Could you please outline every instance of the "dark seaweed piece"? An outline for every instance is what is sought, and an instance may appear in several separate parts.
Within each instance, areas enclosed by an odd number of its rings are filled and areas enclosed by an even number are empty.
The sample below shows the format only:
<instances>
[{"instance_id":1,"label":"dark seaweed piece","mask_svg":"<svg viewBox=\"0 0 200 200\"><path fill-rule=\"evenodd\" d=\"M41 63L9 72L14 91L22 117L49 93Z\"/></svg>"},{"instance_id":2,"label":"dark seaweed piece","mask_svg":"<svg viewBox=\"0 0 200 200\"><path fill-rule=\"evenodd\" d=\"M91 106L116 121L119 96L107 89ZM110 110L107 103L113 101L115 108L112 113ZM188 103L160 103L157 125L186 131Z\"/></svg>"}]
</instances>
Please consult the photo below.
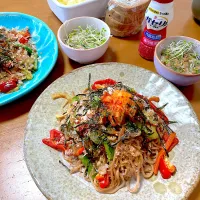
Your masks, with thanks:
<instances>
[{"instance_id":1,"label":"dark seaweed piece","mask_svg":"<svg viewBox=\"0 0 200 200\"><path fill-rule=\"evenodd\" d=\"M114 86L108 86L111 87L121 90L122 88L126 90L126 91L131 93L134 94L135 94L135 93L134 89L130 87L125 85L121 82L117 82Z\"/></svg>"},{"instance_id":2,"label":"dark seaweed piece","mask_svg":"<svg viewBox=\"0 0 200 200\"><path fill-rule=\"evenodd\" d=\"M179 123L177 121L168 121L169 124Z\"/></svg>"},{"instance_id":3,"label":"dark seaweed piece","mask_svg":"<svg viewBox=\"0 0 200 200\"><path fill-rule=\"evenodd\" d=\"M167 157L169 157L169 155L164 143L163 144L163 140L160 135L158 130L157 129L159 127L156 127L156 132L157 130L158 136L162 146L164 149L166 153Z\"/></svg>"},{"instance_id":4,"label":"dark seaweed piece","mask_svg":"<svg viewBox=\"0 0 200 200\"><path fill-rule=\"evenodd\" d=\"M116 82L118 83L114 85L113 88L116 88L120 90L124 87L123 86L122 82Z\"/></svg>"},{"instance_id":5,"label":"dark seaweed piece","mask_svg":"<svg viewBox=\"0 0 200 200\"><path fill-rule=\"evenodd\" d=\"M87 104L84 109L82 114L78 113L78 114L75 115L77 116L85 116L90 108L89 104L88 106ZM81 106L77 109L77 113L79 111L82 106Z\"/></svg>"},{"instance_id":6,"label":"dark seaweed piece","mask_svg":"<svg viewBox=\"0 0 200 200\"><path fill-rule=\"evenodd\" d=\"M138 113L142 118L142 119L144 122L145 123L147 119L143 112L142 111L137 103L134 99L131 99L135 102L138 112Z\"/></svg>"},{"instance_id":7,"label":"dark seaweed piece","mask_svg":"<svg viewBox=\"0 0 200 200\"><path fill-rule=\"evenodd\" d=\"M61 129L61 133L62 131L64 133L67 128L67 124L62 124L61 127L60 131Z\"/></svg>"},{"instance_id":8,"label":"dark seaweed piece","mask_svg":"<svg viewBox=\"0 0 200 200\"><path fill-rule=\"evenodd\" d=\"M60 160L59 159L59 163L63 166L68 170L69 173L70 171L70 169Z\"/></svg>"},{"instance_id":9,"label":"dark seaweed piece","mask_svg":"<svg viewBox=\"0 0 200 200\"><path fill-rule=\"evenodd\" d=\"M84 93L80 93L75 96L86 96L88 95Z\"/></svg>"},{"instance_id":10,"label":"dark seaweed piece","mask_svg":"<svg viewBox=\"0 0 200 200\"><path fill-rule=\"evenodd\" d=\"M68 119L69 121L70 115L67 115L66 118L66 120L65 120L67 124Z\"/></svg>"},{"instance_id":11,"label":"dark seaweed piece","mask_svg":"<svg viewBox=\"0 0 200 200\"><path fill-rule=\"evenodd\" d=\"M89 73L88 88L90 91L91 88L91 73Z\"/></svg>"},{"instance_id":12,"label":"dark seaweed piece","mask_svg":"<svg viewBox=\"0 0 200 200\"><path fill-rule=\"evenodd\" d=\"M169 103L165 103L163 106L159 107L156 108L160 110L161 110L165 108L168 104Z\"/></svg>"},{"instance_id":13,"label":"dark seaweed piece","mask_svg":"<svg viewBox=\"0 0 200 200\"><path fill-rule=\"evenodd\" d=\"M142 148L146 149L149 153L150 151L150 154L154 153L149 149L147 145L151 142L153 141L151 140L149 140L145 135L145 133L142 138L143 138L142 143Z\"/></svg>"},{"instance_id":14,"label":"dark seaweed piece","mask_svg":"<svg viewBox=\"0 0 200 200\"><path fill-rule=\"evenodd\" d=\"M71 123L69 119L70 119L70 115L67 115L66 118L65 123L61 125L61 130L64 134L66 131L70 131L71 125Z\"/></svg>"},{"instance_id":15,"label":"dark seaweed piece","mask_svg":"<svg viewBox=\"0 0 200 200\"><path fill-rule=\"evenodd\" d=\"M101 96L106 89L107 91L107 87L106 87L102 89L94 90L90 91L89 95L90 99L92 96Z\"/></svg>"},{"instance_id":16,"label":"dark seaweed piece","mask_svg":"<svg viewBox=\"0 0 200 200\"><path fill-rule=\"evenodd\" d=\"M124 135L116 142L111 144L111 146L116 146L119 142L123 142L125 140L129 138L130 134L130 132L126 131L125 131Z\"/></svg>"},{"instance_id":17,"label":"dark seaweed piece","mask_svg":"<svg viewBox=\"0 0 200 200\"><path fill-rule=\"evenodd\" d=\"M173 130L165 123L163 123L163 125L166 129L168 133L169 134L173 132Z\"/></svg>"},{"instance_id":18,"label":"dark seaweed piece","mask_svg":"<svg viewBox=\"0 0 200 200\"><path fill-rule=\"evenodd\" d=\"M130 122L127 122L125 126L126 126L127 130L132 131L137 131L138 130L138 126L136 124L129 121Z\"/></svg>"},{"instance_id":19,"label":"dark seaweed piece","mask_svg":"<svg viewBox=\"0 0 200 200\"><path fill-rule=\"evenodd\" d=\"M77 112L81 109L82 105L78 106L74 106L77 108L75 109L76 111Z\"/></svg>"},{"instance_id":20,"label":"dark seaweed piece","mask_svg":"<svg viewBox=\"0 0 200 200\"><path fill-rule=\"evenodd\" d=\"M90 122L83 122L79 124L78 124L72 128L76 128L82 125L88 124Z\"/></svg>"}]
</instances>

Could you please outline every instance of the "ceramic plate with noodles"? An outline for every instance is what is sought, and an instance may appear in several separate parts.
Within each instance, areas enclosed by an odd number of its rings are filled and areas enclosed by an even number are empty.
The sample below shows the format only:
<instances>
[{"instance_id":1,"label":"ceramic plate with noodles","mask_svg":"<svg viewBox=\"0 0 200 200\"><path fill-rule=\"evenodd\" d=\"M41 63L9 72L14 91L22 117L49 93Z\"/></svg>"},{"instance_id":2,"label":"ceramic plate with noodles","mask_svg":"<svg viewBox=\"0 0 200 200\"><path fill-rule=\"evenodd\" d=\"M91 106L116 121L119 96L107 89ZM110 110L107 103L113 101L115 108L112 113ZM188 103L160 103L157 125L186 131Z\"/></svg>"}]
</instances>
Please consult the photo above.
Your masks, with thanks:
<instances>
[{"instance_id":1,"label":"ceramic plate with noodles","mask_svg":"<svg viewBox=\"0 0 200 200\"><path fill-rule=\"evenodd\" d=\"M83 199L88 198L99 199L105 198L110 199L133 199L146 199L150 197L154 199L183 199L188 196L198 179L199 173L199 168L197 164L200 154L198 147L199 137L197 133L199 128L198 121L187 101L172 85L160 77L146 70L128 65L115 63L107 63L88 66L75 71L59 79L46 89L36 102L30 113L26 131L25 144L25 158L31 174L44 195L52 199ZM184 168L190 168L186 176ZM88 77L91 73L91 80L88 85ZM153 84L157 86L152 89ZM190 137L187 136L190 130ZM60 153L54 149L61 151Z\"/></svg>"}]
</instances>

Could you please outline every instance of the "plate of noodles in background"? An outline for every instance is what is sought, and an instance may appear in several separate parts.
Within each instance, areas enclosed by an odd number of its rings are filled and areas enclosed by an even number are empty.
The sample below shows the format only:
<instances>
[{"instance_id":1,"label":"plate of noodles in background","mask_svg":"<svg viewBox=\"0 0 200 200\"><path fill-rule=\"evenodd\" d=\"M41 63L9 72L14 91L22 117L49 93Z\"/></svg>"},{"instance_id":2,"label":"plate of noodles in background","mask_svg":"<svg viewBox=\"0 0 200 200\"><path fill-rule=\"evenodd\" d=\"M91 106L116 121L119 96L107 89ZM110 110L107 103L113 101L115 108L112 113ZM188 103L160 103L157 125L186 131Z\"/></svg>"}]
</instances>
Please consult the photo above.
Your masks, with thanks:
<instances>
[{"instance_id":1,"label":"plate of noodles in background","mask_svg":"<svg viewBox=\"0 0 200 200\"><path fill-rule=\"evenodd\" d=\"M22 13L14 12L0 12L0 50L1 48L0 57L0 106L4 105L13 101L21 97L29 92L39 85L49 74L53 68L56 62L58 54L58 47L56 38L54 34L50 28L41 20L33 16Z\"/></svg>"},{"instance_id":2,"label":"plate of noodles in background","mask_svg":"<svg viewBox=\"0 0 200 200\"><path fill-rule=\"evenodd\" d=\"M30 111L25 132L24 149L25 160L28 168L33 179L43 194L49 199L106 199L110 200L119 199L153 199L157 200L166 199L186 199L195 187L200 177L200 168L199 164L200 154L200 136L199 132L200 126L197 117L188 101L176 87L158 75L142 68L131 65L119 63L104 63L89 65L75 70L68 74L63 76L52 83L38 98ZM69 170L70 167L64 158L62 153L43 144L43 139L49 137L49 131L53 129L59 130L60 125L57 119L62 118L61 114L63 107L66 103L66 99L62 98L58 98L55 94L60 94L60 97L64 96L81 94L88 86L88 82L89 73L92 76L90 82L92 85L95 81L110 78L126 86L129 86L124 88L133 88L137 93L147 97L155 96L159 96L160 102L156 106L162 106L168 103L163 110L169 120L178 122L168 125L177 135L179 142L169 154L169 159L176 167L176 173L169 179L163 179L160 174L147 179L143 178L142 174L139 175L140 178L132 181L129 186L126 180L121 188L115 188L109 191L97 189L93 184L84 179L84 173L79 172L71 174ZM134 187L135 183L139 185L135 193L129 187ZM122 147L122 151L118 155L130 154L129 150L125 153ZM124 170L129 165L124 165ZM120 144L127 144L125 141ZM54 100L51 96L54 95Z\"/></svg>"}]
</instances>

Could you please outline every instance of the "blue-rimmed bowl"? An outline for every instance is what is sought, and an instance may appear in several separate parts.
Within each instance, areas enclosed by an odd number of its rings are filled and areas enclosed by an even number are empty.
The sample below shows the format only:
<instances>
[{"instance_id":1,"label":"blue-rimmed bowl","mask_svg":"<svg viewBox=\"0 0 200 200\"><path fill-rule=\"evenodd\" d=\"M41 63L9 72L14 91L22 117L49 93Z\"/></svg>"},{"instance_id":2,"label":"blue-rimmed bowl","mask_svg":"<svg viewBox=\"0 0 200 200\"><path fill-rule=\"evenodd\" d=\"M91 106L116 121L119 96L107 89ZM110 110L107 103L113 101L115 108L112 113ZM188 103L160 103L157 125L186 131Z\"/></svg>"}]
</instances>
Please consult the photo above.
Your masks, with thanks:
<instances>
[{"instance_id":1,"label":"blue-rimmed bowl","mask_svg":"<svg viewBox=\"0 0 200 200\"><path fill-rule=\"evenodd\" d=\"M33 73L33 79L31 80L24 81L24 83L19 90L11 93L3 94L5 93L0 93L0 106L4 105L13 101L26 94L32 90L40 84L49 74L53 68L56 62L58 55L58 46L56 38L54 34L50 28L42 21L36 17L21 13L15 12L0 12L0 25L9 29L13 28L22 29L28 27L32 37L32 39L36 46L37 51L39 56L38 67L37 71Z\"/></svg>"}]
</instances>

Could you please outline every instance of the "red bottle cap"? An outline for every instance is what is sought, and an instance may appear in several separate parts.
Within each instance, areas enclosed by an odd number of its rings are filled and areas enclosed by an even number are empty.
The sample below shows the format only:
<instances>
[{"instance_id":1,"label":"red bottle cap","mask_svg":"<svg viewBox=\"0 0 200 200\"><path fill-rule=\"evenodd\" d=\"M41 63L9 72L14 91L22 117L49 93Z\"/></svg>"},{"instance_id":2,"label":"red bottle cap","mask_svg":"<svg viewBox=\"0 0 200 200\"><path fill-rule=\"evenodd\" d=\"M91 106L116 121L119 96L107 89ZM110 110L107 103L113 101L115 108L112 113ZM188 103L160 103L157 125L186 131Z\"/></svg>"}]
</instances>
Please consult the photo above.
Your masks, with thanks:
<instances>
[{"instance_id":1,"label":"red bottle cap","mask_svg":"<svg viewBox=\"0 0 200 200\"><path fill-rule=\"evenodd\" d=\"M173 2L173 0L153 0L160 3L169 3Z\"/></svg>"}]
</instances>

